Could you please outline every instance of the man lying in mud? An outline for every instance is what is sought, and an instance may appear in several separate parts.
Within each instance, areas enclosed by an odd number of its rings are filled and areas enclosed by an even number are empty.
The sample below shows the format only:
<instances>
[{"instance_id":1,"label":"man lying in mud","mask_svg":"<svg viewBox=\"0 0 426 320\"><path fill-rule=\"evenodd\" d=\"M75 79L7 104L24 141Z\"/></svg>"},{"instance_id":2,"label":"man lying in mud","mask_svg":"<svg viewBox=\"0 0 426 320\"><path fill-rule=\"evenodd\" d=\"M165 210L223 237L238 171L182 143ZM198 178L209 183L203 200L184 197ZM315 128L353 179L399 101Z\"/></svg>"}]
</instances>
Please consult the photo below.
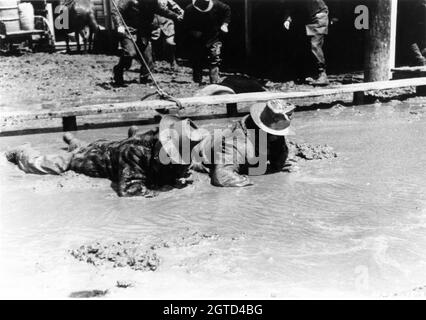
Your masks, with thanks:
<instances>
[{"instance_id":1,"label":"man lying in mud","mask_svg":"<svg viewBox=\"0 0 426 320\"><path fill-rule=\"evenodd\" d=\"M64 140L68 145L68 151L44 156L29 146L19 147L6 152L6 158L26 173L59 175L69 170L84 174L91 177L108 178L117 184L117 194L122 197L138 196L151 197L157 195L158 189L164 186L183 187L186 183L187 173L190 163L190 151L194 146L202 140L202 133L193 122L187 119L182 120L176 117L166 115L161 120L158 128L145 132L140 132L133 127L129 128L129 137L121 141L98 140L88 144L77 139L70 133L64 134ZM180 145L188 147L189 151L183 151Z\"/></svg>"},{"instance_id":2,"label":"man lying in mud","mask_svg":"<svg viewBox=\"0 0 426 320\"><path fill-rule=\"evenodd\" d=\"M205 137L194 149L192 153L194 171L209 172L212 185L223 187L244 187L252 184L246 175L261 175L280 171L284 169L288 155L288 148L285 137L290 133L290 122L295 106L279 100L272 100L265 103L257 103L251 106L249 114L234 124L231 128L224 131L215 130L213 134ZM211 94L209 95L265 91L261 84L252 79L241 77L226 78L220 85L212 85L202 89L200 95Z\"/></svg>"}]
</instances>

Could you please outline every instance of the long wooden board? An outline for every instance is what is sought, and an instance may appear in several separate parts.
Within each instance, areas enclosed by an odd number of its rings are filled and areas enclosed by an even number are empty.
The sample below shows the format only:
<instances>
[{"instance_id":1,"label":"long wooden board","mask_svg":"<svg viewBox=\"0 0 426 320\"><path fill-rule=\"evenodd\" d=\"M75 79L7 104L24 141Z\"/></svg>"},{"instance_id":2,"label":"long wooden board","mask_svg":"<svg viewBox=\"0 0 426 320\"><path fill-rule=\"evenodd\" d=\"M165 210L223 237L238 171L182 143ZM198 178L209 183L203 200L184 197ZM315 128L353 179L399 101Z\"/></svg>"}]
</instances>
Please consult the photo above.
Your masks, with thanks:
<instances>
[{"instance_id":1,"label":"long wooden board","mask_svg":"<svg viewBox=\"0 0 426 320\"><path fill-rule=\"evenodd\" d=\"M382 90L407 87L422 87L426 86L426 77L416 78L377 82L352 84L329 88L316 89L309 91L287 92L265 92L211 96L198 96L179 99L183 107L189 107L226 104L227 105L234 105L240 103L248 103L263 102L274 99L281 99L285 100L292 99L318 97L351 93L358 95L368 91ZM0 117L0 121L4 122L9 120L18 121L30 121L55 118L62 118L65 130L73 130L76 125L75 117L84 116L118 113L146 113L148 110L154 112L159 109L176 109L177 105L173 102L164 100L151 100L147 101L138 101L84 106L55 110L8 112L1 113Z\"/></svg>"}]
</instances>

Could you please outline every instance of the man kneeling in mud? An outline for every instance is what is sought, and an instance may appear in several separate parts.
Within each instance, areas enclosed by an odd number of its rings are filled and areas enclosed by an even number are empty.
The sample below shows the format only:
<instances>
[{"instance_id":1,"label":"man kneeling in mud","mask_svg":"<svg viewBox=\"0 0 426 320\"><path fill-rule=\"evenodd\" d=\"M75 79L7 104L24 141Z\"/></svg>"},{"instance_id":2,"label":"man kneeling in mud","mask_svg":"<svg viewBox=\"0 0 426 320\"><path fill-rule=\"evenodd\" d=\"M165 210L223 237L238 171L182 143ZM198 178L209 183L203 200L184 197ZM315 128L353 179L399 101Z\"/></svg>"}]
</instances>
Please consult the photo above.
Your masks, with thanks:
<instances>
[{"instance_id":1,"label":"man kneeling in mud","mask_svg":"<svg viewBox=\"0 0 426 320\"><path fill-rule=\"evenodd\" d=\"M119 196L124 197L137 196L152 197L157 194L156 189L165 186L183 187L190 163L190 157L181 153L181 146L186 146L191 149L202 140L202 134L192 121L187 119L183 120L172 116L164 116L160 122L159 128L145 132L140 132L134 127L130 127L128 139L120 141L114 141L100 140L87 144L77 139L70 133L64 134L64 140L69 146L68 151L51 155L42 155L29 146L19 147L7 152L6 156L8 160L18 165L19 168L27 173L42 174L53 174L58 175L70 170L87 175L91 177L108 178L117 184Z\"/></svg>"},{"instance_id":2,"label":"man kneeling in mud","mask_svg":"<svg viewBox=\"0 0 426 320\"><path fill-rule=\"evenodd\" d=\"M193 170L210 173L212 185L223 187L244 187L252 184L246 175L260 175L280 171L284 168L288 155L288 149L285 138L290 132L290 118L295 106L279 100L272 100L265 103L257 103L251 106L250 113L225 131L215 130L213 134L205 137L202 142L195 147L192 153L193 163ZM261 86L257 86L251 79L235 78L237 79L225 79L222 85L216 85L203 89L203 94L208 92L212 95L219 94L227 94L251 90L243 90L249 86L256 91L264 91Z\"/></svg>"}]
</instances>

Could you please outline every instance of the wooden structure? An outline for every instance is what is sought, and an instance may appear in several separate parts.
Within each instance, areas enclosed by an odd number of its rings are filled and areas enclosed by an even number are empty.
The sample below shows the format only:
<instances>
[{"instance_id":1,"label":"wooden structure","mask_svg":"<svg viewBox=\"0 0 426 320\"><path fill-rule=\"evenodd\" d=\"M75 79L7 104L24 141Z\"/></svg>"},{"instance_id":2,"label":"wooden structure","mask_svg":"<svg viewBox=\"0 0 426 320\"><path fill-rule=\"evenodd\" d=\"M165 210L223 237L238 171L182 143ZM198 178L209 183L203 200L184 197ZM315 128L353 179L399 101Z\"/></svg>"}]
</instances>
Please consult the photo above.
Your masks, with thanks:
<instances>
[{"instance_id":1,"label":"wooden structure","mask_svg":"<svg viewBox=\"0 0 426 320\"><path fill-rule=\"evenodd\" d=\"M366 83L361 83L345 85L332 88L326 88L313 91L289 92L264 92L228 95L183 98L179 100L184 108L195 106L211 106L224 104L231 107L227 108L229 116L234 116L237 112L236 105L240 103L247 103L262 102L274 99L290 100L304 98L317 98L348 93L352 93L356 96L367 91L380 90L408 87L413 87L426 86L426 77L421 78L407 79ZM63 126L63 131L68 131L77 130L77 117L82 116L133 113L138 112L140 117L152 117L153 112L157 110L177 110L177 106L174 102L162 100L153 100L149 101L141 101L83 106L59 110L51 110L32 112L6 112L2 113L0 119L1 123L6 123L10 121L17 123L28 121L33 121L56 118L62 118ZM21 126L20 130L31 130L31 127L23 128ZM2 131L3 134L8 131Z\"/></svg>"},{"instance_id":2,"label":"wooden structure","mask_svg":"<svg viewBox=\"0 0 426 320\"><path fill-rule=\"evenodd\" d=\"M365 49L365 81L380 81L389 80L391 77L391 70L395 65L396 34L397 14L397 8L398 0L370 0L368 4L370 20L370 26L367 35L367 39Z\"/></svg>"}]
</instances>

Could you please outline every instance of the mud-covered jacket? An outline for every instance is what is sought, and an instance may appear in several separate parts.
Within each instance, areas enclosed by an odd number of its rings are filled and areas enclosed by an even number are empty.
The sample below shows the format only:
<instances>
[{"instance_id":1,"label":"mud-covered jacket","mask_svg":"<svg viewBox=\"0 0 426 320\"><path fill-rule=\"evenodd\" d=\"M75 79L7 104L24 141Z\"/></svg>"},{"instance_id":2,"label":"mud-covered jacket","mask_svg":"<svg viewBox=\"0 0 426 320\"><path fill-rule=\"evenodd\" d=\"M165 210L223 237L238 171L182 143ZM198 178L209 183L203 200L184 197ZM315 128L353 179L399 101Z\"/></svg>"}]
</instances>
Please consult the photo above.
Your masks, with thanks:
<instances>
[{"instance_id":1,"label":"mud-covered jacket","mask_svg":"<svg viewBox=\"0 0 426 320\"><path fill-rule=\"evenodd\" d=\"M206 12L201 12L195 8L193 4L188 5L185 9L184 20L184 28L191 38L190 40L195 41L195 40L205 44L210 45L219 40L221 31L220 30L221 26L225 23L229 24L231 21L231 8L226 4L218 0L213 0L213 5L212 9Z\"/></svg>"},{"instance_id":2,"label":"mud-covered jacket","mask_svg":"<svg viewBox=\"0 0 426 320\"><path fill-rule=\"evenodd\" d=\"M177 165L163 165L159 160L159 155L161 148L161 143L158 137L158 129L149 131L121 141L115 141L99 140L89 144L76 151L71 162L70 169L76 172L84 174L93 177L108 178L112 181L117 183L117 189L119 196L148 196L153 195L153 189L166 185L175 185L178 179L182 177L187 170L187 166Z\"/></svg>"},{"instance_id":3,"label":"mud-covered jacket","mask_svg":"<svg viewBox=\"0 0 426 320\"><path fill-rule=\"evenodd\" d=\"M200 171L210 172L211 183L216 186L229 187L240 186L241 180L240 175L260 175L282 170L288 157L288 148L286 142L285 137L273 137L267 134L266 145L260 146L259 139L255 134L261 131L258 129L248 129L257 127L249 115L234 123L231 128L227 129L219 135L212 135L208 136L195 147L193 151L193 158L194 168Z\"/></svg>"},{"instance_id":4,"label":"mud-covered jacket","mask_svg":"<svg viewBox=\"0 0 426 320\"><path fill-rule=\"evenodd\" d=\"M178 15L167 7L159 4L158 0L115 0L120 13L129 27L148 34L152 29L152 24L154 19L154 15L156 14L175 20L177 19ZM123 26L122 20L120 18L114 5L112 7L111 12L113 21L116 27Z\"/></svg>"}]
</instances>

